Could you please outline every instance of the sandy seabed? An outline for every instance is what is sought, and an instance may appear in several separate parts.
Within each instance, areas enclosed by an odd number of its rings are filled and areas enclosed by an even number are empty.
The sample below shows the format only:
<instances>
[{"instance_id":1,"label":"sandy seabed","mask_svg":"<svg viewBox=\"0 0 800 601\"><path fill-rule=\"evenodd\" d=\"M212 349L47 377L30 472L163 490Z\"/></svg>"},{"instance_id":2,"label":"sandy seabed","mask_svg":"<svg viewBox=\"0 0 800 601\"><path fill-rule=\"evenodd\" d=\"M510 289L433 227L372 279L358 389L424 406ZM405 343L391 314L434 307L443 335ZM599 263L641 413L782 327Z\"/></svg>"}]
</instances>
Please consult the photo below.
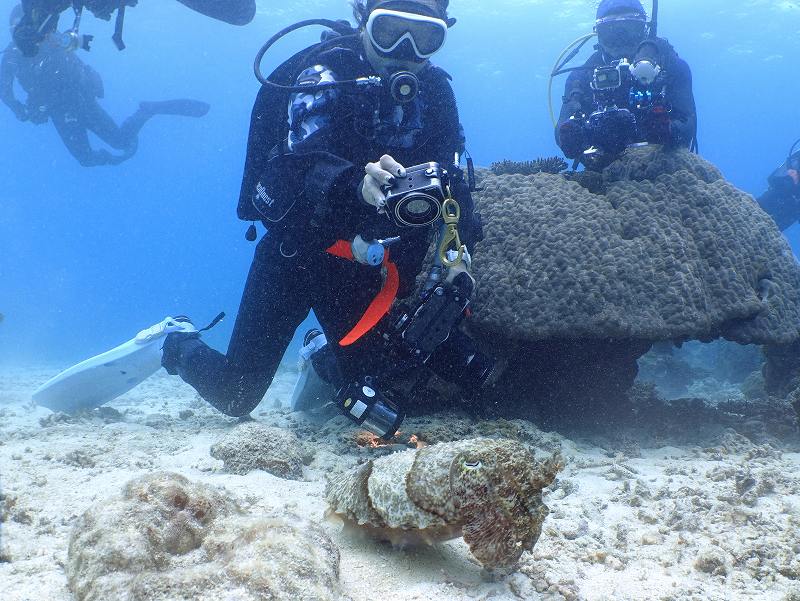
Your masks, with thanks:
<instances>
[{"instance_id":1,"label":"sandy seabed","mask_svg":"<svg viewBox=\"0 0 800 601\"><path fill-rule=\"evenodd\" d=\"M118 493L125 482L145 473L166 469L227 490L252 514L282 508L320 521L341 550L341 588L352 601L392 600L559 599L588 600L800 600L800 440L797 435L775 437L761 418L686 412L645 429L611 425L593 433L566 435L544 432L524 420L475 422L449 413L406 420L405 433L501 434L515 436L541 454L560 450L567 466L544 498L551 511L534 552L524 554L516 573L490 578L477 564L461 539L424 549L397 550L384 543L366 541L324 520L326 473L351 465L376 452L355 445L352 427L342 416L315 422L286 408L295 374L283 373L253 415L258 421L292 430L316 449L301 481L284 480L261 471L232 476L209 453L210 446L239 422L215 412L182 382L162 372L100 411L76 417L57 415L30 402L30 393L58 369L27 367L0 371L0 527L0 598L4 601L59 601L72 599L64 569L71 525L91 504Z\"/></svg>"}]
</instances>

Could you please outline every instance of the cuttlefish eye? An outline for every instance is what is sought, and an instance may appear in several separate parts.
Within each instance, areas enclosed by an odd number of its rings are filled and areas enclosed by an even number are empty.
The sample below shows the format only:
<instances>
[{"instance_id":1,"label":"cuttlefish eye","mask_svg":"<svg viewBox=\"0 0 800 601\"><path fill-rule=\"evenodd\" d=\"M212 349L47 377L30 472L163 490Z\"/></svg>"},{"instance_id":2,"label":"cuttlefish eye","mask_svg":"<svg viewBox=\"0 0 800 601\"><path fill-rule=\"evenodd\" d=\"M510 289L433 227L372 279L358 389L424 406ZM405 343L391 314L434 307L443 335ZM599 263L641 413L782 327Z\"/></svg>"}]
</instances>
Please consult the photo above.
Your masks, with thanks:
<instances>
[{"instance_id":1,"label":"cuttlefish eye","mask_svg":"<svg viewBox=\"0 0 800 601\"><path fill-rule=\"evenodd\" d=\"M482 465L481 461L477 460L473 461L464 461L463 465L467 469L479 469L483 466Z\"/></svg>"}]
</instances>

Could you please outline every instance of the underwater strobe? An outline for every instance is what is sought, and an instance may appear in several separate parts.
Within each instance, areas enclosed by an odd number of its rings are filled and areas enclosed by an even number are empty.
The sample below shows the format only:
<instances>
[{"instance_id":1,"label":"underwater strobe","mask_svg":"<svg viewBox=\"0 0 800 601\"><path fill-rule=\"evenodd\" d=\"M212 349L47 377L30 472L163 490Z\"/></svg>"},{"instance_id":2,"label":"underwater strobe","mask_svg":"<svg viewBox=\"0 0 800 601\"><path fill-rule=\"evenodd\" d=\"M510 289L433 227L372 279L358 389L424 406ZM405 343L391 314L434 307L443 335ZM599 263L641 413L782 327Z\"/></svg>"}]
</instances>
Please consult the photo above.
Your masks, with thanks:
<instances>
[{"instance_id":1,"label":"underwater strobe","mask_svg":"<svg viewBox=\"0 0 800 601\"><path fill-rule=\"evenodd\" d=\"M396 433L405 416L401 410L374 388L371 377L365 377L362 382L354 382L343 387L337 394L336 400L337 404L347 417L385 440L390 440Z\"/></svg>"}]
</instances>

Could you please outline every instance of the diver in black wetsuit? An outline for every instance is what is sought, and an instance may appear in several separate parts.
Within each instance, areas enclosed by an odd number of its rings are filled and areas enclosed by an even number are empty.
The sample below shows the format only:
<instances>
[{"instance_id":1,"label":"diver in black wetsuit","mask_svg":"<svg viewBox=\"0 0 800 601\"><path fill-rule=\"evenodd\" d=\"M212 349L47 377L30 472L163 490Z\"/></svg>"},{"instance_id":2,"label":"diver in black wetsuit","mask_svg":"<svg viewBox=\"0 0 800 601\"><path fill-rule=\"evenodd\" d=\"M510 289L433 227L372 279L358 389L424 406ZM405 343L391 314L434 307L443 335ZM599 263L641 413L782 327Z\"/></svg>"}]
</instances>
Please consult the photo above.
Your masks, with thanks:
<instances>
[{"instance_id":1,"label":"diver in black wetsuit","mask_svg":"<svg viewBox=\"0 0 800 601\"><path fill-rule=\"evenodd\" d=\"M566 157L580 160L585 164L603 166L615 158L630 144L645 142L674 147L692 148L695 143L697 123L690 67L677 54L671 45L662 38L647 35L647 16L640 0L602 0L597 10L595 30L598 38L597 50L584 65L572 71L566 83L562 106L556 130L556 140Z\"/></svg>"},{"instance_id":2,"label":"diver in black wetsuit","mask_svg":"<svg viewBox=\"0 0 800 601\"><path fill-rule=\"evenodd\" d=\"M455 99L446 73L428 61L442 46L451 21L446 17L447 0L370 0L355 5L359 30L326 38L327 49L315 53L313 48L297 54L269 78L285 77L284 84L299 87L284 94L265 83L254 105L239 211L244 220L262 221L269 228L256 249L226 355L210 348L194 332L169 333L163 346L163 367L191 385L218 410L230 416L246 416L260 403L298 326L313 308L338 362L335 386L340 389L339 407L358 423L371 416L364 425L380 435L393 434L399 422L373 407L387 363L375 322L370 324L374 303L384 299L396 268L397 289L387 295L403 298L412 294L434 231L433 223L402 227L387 217L386 188L405 179L406 167L433 160L449 167L464 145ZM459 229L467 247L478 237L468 185L454 178L451 188L462 209ZM385 263L386 281L378 263L370 263L366 241L388 239L401 238L390 247L391 263ZM468 288L470 278L462 263L444 276ZM351 397L346 383L371 381ZM477 352L467 352L466 365L472 361ZM364 402L351 402L361 394Z\"/></svg>"},{"instance_id":3,"label":"diver in black wetsuit","mask_svg":"<svg viewBox=\"0 0 800 601\"><path fill-rule=\"evenodd\" d=\"M24 56L11 42L4 52L0 66L0 100L9 107L19 120L39 124L51 121L68 150L83 166L116 165L132 157L137 149L139 131L149 119L156 115L175 115L201 117L208 112L209 106L205 103L193 100L176 100L157 102L142 102L138 110L119 126L98 103L97 99L104 96L103 81L97 72L78 58L76 53L46 40L40 47L37 55L31 58ZM92 149L88 134L91 130L104 142L122 154L114 154L104 149ZM28 96L23 103L16 98L14 91L15 79ZM19 6L12 11L11 22L12 28L22 14Z\"/></svg>"},{"instance_id":4,"label":"diver in black wetsuit","mask_svg":"<svg viewBox=\"0 0 800 601\"><path fill-rule=\"evenodd\" d=\"M800 150L794 151L800 141L799 139L792 148L786 161L771 174L768 179L769 189L757 199L763 210L773 218L780 230L784 231L800 219Z\"/></svg>"},{"instance_id":5,"label":"diver in black wetsuit","mask_svg":"<svg viewBox=\"0 0 800 601\"><path fill-rule=\"evenodd\" d=\"M13 31L13 38L16 45L25 56L31 57L36 55L39 46L50 33L57 32L59 17L66 9L86 7L95 17L109 21L113 13L123 7L132 7L138 5L138 0L22 0L23 16ZM182 4L198 12L219 20L236 25L244 25L251 22L256 12L255 0L177 0Z\"/></svg>"}]
</instances>

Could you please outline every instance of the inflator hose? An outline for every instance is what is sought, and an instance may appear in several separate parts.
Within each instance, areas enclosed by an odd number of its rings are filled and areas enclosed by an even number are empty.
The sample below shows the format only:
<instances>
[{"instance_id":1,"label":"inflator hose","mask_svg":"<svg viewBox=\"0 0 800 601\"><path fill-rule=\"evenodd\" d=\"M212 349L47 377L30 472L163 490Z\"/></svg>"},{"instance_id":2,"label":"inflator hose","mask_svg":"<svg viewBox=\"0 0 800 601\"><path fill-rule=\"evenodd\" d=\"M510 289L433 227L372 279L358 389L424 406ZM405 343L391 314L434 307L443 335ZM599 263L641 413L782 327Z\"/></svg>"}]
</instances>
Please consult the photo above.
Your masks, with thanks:
<instances>
[{"instance_id":1,"label":"inflator hose","mask_svg":"<svg viewBox=\"0 0 800 601\"><path fill-rule=\"evenodd\" d=\"M554 78L563 73L562 69L574 56L574 54L564 61L563 58L575 48L575 55L587 41L596 36L596 33L591 33L580 37L571 43L561 52L554 65L549 78L547 91L548 101L548 107L551 120L554 128L558 125L557 120L555 116L552 99L552 87Z\"/></svg>"},{"instance_id":2,"label":"inflator hose","mask_svg":"<svg viewBox=\"0 0 800 601\"><path fill-rule=\"evenodd\" d=\"M281 29L264 43L256 55L254 62L254 73L258 81L263 85L274 87L287 92L304 92L329 87L356 84L358 80L348 80L312 85L298 85L286 86L271 81L261 72L261 64L266 53L280 38L300 28L316 25L325 27L340 35L322 43L316 52L321 52L329 46L340 44L343 40L352 38L358 35L349 25L342 22L325 19L309 19L294 24Z\"/></svg>"}]
</instances>

